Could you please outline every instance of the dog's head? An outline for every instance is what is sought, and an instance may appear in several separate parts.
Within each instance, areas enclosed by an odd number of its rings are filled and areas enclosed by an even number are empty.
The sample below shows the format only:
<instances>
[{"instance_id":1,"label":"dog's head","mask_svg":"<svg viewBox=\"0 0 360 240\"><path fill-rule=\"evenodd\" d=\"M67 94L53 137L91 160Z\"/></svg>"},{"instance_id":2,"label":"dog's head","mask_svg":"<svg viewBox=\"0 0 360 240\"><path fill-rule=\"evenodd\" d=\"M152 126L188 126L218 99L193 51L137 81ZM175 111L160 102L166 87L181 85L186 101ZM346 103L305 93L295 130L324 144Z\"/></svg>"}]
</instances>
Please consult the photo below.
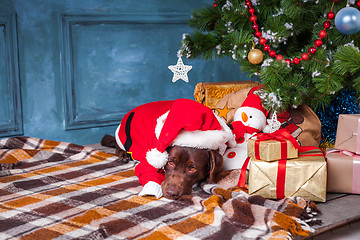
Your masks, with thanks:
<instances>
[{"instance_id":1,"label":"dog's head","mask_svg":"<svg viewBox=\"0 0 360 240\"><path fill-rule=\"evenodd\" d=\"M223 158L219 152L214 150L198 149L187 147L174 146L167 149L170 158L164 168L165 170L165 181L161 184L164 197L171 199L178 199L181 195L190 194L193 185L203 180L208 176L209 176L210 181L214 181L216 175L222 168L223 162Z\"/></svg>"}]
</instances>

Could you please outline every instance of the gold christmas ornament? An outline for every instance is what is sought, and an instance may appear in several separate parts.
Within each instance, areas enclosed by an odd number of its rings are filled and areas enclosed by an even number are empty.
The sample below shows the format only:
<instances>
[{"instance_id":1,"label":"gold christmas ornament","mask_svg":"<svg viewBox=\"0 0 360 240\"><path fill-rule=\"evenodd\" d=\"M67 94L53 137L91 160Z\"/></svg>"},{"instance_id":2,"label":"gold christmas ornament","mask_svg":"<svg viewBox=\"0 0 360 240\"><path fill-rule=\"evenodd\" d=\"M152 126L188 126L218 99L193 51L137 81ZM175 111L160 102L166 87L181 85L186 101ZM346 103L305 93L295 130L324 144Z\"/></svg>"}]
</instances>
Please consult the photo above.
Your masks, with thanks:
<instances>
[{"instance_id":1,"label":"gold christmas ornament","mask_svg":"<svg viewBox=\"0 0 360 240\"><path fill-rule=\"evenodd\" d=\"M263 59L263 54L261 50L257 49L252 49L248 54L248 59L251 63L255 65L261 63Z\"/></svg>"}]
</instances>

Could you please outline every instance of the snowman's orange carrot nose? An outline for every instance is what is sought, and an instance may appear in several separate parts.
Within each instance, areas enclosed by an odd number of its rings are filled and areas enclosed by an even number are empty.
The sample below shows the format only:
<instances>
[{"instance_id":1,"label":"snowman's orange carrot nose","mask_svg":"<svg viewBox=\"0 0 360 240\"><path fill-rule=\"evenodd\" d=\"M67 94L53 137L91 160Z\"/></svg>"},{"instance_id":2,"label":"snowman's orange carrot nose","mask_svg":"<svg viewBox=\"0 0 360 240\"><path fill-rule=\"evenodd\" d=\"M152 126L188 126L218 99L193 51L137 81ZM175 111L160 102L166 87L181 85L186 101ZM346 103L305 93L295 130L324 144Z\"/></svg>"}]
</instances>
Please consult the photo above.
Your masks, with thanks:
<instances>
[{"instance_id":1,"label":"snowman's orange carrot nose","mask_svg":"<svg viewBox=\"0 0 360 240\"><path fill-rule=\"evenodd\" d=\"M247 114L244 112L242 112L241 115L243 122L247 122L248 118Z\"/></svg>"}]
</instances>

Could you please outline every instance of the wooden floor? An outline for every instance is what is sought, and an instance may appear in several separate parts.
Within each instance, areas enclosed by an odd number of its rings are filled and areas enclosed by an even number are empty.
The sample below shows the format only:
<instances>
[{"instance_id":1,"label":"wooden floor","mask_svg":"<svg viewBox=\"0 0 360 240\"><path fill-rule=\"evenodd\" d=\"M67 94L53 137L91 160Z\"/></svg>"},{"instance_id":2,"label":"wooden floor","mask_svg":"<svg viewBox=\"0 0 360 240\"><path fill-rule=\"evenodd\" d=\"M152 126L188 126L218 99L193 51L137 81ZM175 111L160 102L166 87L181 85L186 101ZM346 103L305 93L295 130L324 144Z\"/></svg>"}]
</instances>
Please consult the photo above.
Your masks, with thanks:
<instances>
[{"instance_id":1,"label":"wooden floor","mask_svg":"<svg viewBox=\"0 0 360 240\"><path fill-rule=\"evenodd\" d=\"M322 213L318 218L322 220L322 225L318 226L314 226L315 230L315 234L314 232L309 239L317 240L344 239L360 239L360 195L350 194L335 194L327 193L327 201L324 203L316 203Z\"/></svg>"},{"instance_id":2,"label":"wooden floor","mask_svg":"<svg viewBox=\"0 0 360 240\"><path fill-rule=\"evenodd\" d=\"M334 240L332 239L359 240L360 238L360 195L350 194L343 194L327 193L327 201L324 203L317 203L317 205L321 212L322 212L317 218L322 220L322 225L314 226L315 232L307 239L316 240ZM115 149L104 147L99 144L86 145L105 152L114 153Z\"/></svg>"}]
</instances>

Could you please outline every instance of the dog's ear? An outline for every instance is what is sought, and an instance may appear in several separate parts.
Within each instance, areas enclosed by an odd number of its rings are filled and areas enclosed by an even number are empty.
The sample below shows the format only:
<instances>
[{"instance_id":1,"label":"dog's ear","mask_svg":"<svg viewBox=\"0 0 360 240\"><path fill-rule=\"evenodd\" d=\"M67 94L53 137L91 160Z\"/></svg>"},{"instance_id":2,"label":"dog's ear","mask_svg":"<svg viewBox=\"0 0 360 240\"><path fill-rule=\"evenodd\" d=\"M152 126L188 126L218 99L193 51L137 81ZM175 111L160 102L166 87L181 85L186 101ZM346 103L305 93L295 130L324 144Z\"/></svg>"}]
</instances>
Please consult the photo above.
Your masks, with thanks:
<instances>
[{"instance_id":1,"label":"dog's ear","mask_svg":"<svg viewBox=\"0 0 360 240\"><path fill-rule=\"evenodd\" d=\"M215 180L216 175L220 172L223 166L223 158L221 154L216 150L211 150L210 153L210 169L209 180L212 182L216 181Z\"/></svg>"}]
</instances>

